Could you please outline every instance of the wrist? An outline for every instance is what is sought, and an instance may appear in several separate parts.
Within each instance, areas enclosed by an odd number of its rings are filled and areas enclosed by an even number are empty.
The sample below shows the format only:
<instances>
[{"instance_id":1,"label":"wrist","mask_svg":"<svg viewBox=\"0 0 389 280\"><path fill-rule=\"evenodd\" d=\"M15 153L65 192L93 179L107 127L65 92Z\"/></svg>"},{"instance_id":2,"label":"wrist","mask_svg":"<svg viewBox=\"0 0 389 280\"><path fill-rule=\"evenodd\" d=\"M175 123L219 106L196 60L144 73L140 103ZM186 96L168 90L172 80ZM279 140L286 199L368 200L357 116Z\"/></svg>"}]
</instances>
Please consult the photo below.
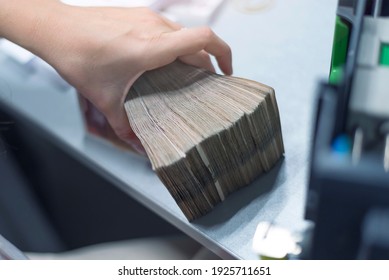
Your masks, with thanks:
<instances>
[{"instance_id":1,"label":"wrist","mask_svg":"<svg viewBox=\"0 0 389 280\"><path fill-rule=\"evenodd\" d=\"M40 55L39 45L47 40L48 31L55 26L55 19L62 10L66 9L67 6L56 0L17 0L9 1L5 0L0 2L0 37L3 37L21 46L34 53Z\"/></svg>"}]
</instances>

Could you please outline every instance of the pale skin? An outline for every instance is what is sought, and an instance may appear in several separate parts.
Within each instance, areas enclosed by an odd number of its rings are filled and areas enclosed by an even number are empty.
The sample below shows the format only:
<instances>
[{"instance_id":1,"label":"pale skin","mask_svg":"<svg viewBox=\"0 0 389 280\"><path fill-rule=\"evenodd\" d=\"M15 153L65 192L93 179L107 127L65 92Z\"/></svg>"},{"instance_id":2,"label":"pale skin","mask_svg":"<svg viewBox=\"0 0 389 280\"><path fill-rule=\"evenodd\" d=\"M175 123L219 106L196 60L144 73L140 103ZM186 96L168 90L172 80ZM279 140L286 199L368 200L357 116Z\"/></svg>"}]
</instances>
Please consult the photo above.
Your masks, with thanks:
<instances>
[{"instance_id":1,"label":"pale skin","mask_svg":"<svg viewBox=\"0 0 389 280\"><path fill-rule=\"evenodd\" d=\"M140 144L130 126L123 107L125 96L134 81L144 72L166 65L178 59L186 63L213 71L215 70L210 59L210 55L214 56L221 71L228 75L232 74L231 50L229 46L208 27L185 28L146 8L116 8L78 7L66 5L56 0L0 0L0 36L5 38L29 50L53 66L61 76L103 113L117 135L136 149L140 150Z\"/></svg>"}]
</instances>

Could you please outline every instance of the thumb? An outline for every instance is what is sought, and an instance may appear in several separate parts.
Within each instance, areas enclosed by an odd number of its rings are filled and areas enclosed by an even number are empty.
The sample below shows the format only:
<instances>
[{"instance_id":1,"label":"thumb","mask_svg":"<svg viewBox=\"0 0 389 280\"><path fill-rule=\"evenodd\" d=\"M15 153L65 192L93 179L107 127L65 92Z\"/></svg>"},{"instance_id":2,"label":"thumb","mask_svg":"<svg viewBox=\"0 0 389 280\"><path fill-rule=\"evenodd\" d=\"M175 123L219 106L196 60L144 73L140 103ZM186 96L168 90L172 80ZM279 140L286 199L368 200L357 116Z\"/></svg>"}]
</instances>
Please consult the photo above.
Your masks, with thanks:
<instances>
[{"instance_id":1,"label":"thumb","mask_svg":"<svg viewBox=\"0 0 389 280\"><path fill-rule=\"evenodd\" d=\"M121 140L128 144L138 153L142 155L147 155L145 150L141 142L136 135L132 129L128 120L125 110L123 109L119 110L112 115L108 115L107 118L108 121L115 133Z\"/></svg>"}]
</instances>

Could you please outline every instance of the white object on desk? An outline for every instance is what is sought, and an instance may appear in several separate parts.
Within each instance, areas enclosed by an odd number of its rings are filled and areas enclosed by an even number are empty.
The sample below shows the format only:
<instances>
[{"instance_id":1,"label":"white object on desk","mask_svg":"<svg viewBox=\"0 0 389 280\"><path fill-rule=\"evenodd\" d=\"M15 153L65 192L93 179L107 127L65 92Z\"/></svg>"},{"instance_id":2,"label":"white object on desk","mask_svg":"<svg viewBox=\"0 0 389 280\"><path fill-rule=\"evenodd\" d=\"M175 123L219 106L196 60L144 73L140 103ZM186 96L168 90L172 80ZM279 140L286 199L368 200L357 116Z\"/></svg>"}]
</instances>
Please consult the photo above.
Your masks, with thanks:
<instances>
[{"instance_id":1,"label":"white object on desk","mask_svg":"<svg viewBox=\"0 0 389 280\"><path fill-rule=\"evenodd\" d=\"M254 252L258 254L261 258L282 259L286 259L289 254L298 254L301 252L301 248L297 243L297 239L286 229L275 225L268 222L262 222L258 224L253 240L253 245L252 245Z\"/></svg>"},{"instance_id":2,"label":"white object on desk","mask_svg":"<svg viewBox=\"0 0 389 280\"><path fill-rule=\"evenodd\" d=\"M160 12L165 16L172 20L177 22L187 27L199 26L204 25L208 25L212 19L216 16L224 1L225 0L136 0L132 1L120 0L63 0L61 1L67 4L81 6L103 6L126 7L148 7Z\"/></svg>"}]
</instances>

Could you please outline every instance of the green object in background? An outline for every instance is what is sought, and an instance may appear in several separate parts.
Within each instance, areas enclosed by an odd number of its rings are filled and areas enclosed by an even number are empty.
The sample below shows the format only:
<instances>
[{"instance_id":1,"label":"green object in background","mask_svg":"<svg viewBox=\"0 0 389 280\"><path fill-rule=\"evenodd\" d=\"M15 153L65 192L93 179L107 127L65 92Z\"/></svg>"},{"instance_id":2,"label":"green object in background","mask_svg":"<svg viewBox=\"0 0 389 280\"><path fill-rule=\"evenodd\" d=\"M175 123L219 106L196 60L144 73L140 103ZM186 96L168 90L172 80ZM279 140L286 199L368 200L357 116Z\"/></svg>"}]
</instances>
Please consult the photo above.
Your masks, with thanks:
<instances>
[{"instance_id":1,"label":"green object in background","mask_svg":"<svg viewBox=\"0 0 389 280\"><path fill-rule=\"evenodd\" d=\"M335 85L339 84L343 77L343 67L335 67L331 69L331 71L329 79L329 83Z\"/></svg>"},{"instance_id":2,"label":"green object in background","mask_svg":"<svg viewBox=\"0 0 389 280\"><path fill-rule=\"evenodd\" d=\"M334 37L332 53L331 70L329 80L330 84L337 84L341 81L343 74L343 67L346 62L347 56L347 51L348 47L350 30L348 25L337 15L336 20Z\"/></svg>"},{"instance_id":3,"label":"green object in background","mask_svg":"<svg viewBox=\"0 0 389 280\"><path fill-rule=\"evenodd\" d=\"M381 46L380 60L379 61L380 65L389 66L389 44L385 43L384 42Z\"/></svg>"}]
</instances>

